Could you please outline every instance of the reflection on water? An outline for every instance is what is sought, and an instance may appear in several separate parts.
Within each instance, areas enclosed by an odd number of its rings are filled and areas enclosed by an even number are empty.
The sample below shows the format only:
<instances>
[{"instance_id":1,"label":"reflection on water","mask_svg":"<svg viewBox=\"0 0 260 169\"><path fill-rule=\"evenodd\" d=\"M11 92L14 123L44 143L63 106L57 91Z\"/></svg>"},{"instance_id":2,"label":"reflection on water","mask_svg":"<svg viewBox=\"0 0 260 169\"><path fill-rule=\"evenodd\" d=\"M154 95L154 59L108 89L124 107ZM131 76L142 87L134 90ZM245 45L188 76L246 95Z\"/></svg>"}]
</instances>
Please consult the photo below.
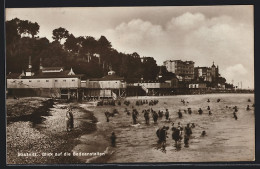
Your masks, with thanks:
<instances>
[{"instance_id":1,"label":"reflection on water","mask_svg":"<svg viewBox=\"0 0 260 169\"><path fill-rule=\"evenodd\" d=\"M176 151L180 151L182 147L182 146L181 142L177 142L177 144L176 142L174 146L176 149Z\"/></svg>"},{"instance_id":2,"label":"reflection on water","mask_svg":"<svg viewBox=\"0 0 260 169\"><path fill-rule=\"evenodd\" d=\"M160 143L156 144L156 145L155 149L158 150L159 150L164 153L166 153L166 143Z\"/></svg>"}]
</instances>

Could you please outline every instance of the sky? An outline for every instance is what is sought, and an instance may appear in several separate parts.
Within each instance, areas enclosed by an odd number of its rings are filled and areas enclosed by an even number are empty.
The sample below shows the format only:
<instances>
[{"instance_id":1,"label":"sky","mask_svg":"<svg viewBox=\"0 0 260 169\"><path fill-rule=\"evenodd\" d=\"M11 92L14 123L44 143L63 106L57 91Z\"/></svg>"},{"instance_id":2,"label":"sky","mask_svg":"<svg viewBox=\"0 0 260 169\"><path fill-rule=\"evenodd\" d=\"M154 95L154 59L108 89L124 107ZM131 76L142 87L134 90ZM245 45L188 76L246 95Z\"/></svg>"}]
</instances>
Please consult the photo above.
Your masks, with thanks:
<instances>
[{"instance_id":1,"label":"sky","mask_svg":"<svg viewBox=\"0 0 260 169\"><path fill-rule=\"evenodd\" d=\"M105 36L112 44L113 48L120 52L129 53L137 52L141 56L147 56L154 57L158 65L162 65L164 60L175 60L180 59L184 61L191 60L195 62L195 66L211 66L213 62L218 65L221 76L226 78L228 83L232 83L237 86L241 87L241 81L243 88L254 88L254 41L253 6L247 5L232 5L228 6L178 6L156 7L84 7L62 8L6 8L6 20L10 20L16 17L22 20L27 20L40 24L39 37L46 37L52 42L52 31L57 28L64 27L75 36L92 36L99 40L101 35Z\"/></svg>"}]
</instances>

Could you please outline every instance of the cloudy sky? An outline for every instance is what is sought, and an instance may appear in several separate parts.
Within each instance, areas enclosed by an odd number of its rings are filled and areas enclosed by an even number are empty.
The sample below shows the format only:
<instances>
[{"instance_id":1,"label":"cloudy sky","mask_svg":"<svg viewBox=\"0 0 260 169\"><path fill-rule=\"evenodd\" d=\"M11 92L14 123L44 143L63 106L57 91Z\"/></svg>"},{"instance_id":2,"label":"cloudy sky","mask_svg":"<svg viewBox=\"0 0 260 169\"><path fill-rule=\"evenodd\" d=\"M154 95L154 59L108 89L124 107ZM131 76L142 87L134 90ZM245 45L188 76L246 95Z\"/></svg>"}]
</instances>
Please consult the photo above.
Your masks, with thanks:
<instances>
[{"instance_id":1,"label":"cloudy sky","mask_svg":"<svg viewBox=\"0 0 260 169\"><path fill-rule=\"evenodd\" d=\"M39 37L46 37L52 42L52 30L62 26L75 36L92 36L97 39L102 35L106 36L114 48L121 52L130 53L136 52L143 56L150 56L154 57L159 65L162 65L163 61L171 59L191 60L195 61L195 66L211 66L213 61L219 66L220 74L226 78L228 83L233 81L236 86L241 80L244 88L254 88L254 45L253 6L205 6L146 7L114 7L60 8L14 8L6 10L6 20L10 20L16 17L23 20L29 20L40 24Z\"/></svg>"}]
</instances>

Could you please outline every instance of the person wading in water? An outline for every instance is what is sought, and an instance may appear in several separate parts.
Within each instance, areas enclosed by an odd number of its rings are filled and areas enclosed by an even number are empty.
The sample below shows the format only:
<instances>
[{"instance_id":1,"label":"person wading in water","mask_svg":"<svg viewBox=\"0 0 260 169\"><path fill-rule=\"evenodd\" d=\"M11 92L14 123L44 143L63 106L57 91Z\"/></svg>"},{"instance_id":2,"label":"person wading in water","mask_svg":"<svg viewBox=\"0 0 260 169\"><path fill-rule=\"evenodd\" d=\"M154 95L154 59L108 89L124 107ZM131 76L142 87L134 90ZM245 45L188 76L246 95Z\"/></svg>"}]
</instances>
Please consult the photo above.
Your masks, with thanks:
<instances>
[{"instance_id":1,"label":"person wading in water","mask_svg":"<svg viewBox=\"0 0 260 169\"><path fill-rule=\"evenodd\" d=\"M182 115L181 110L179 110L178 115L179 118L182 118Z\"/></svg>"},{"instance_id":2,"label":"person wading in water","mask_svg":"<svg viewBox=\"0 0 260 169\"><path fill-rule=\"evenodd\" d=\"M207 110L210 110L210 106L208 106Z\"/></svg>"},{"instance_id":3,"label":"person wading in water","mask_svg":"<svg viewBox=\"0 0 260 169\"><path fill-rule=\"evenodd\" d=\"M154 123L157 123L158 118L158 114L155 112L154 111L152 115L153 117Z\"/></svg>"},{"instance_id":4,"label":"person wading in water","mask_svg":"<svg viewBox=\"0 0 260 169\"><path fill-rule=\"evenodd\" d=\"M165 114L166 120L169 120L169 112L167 108Z\"/></svg>"},{"instance_id":5,"label":"person wading in water","mask_svg":"<svg viewBox=\"0 0 260 169\"><path fill-rule=\"evenodd\" d=\"M238 118L236 112L234 110L233 115L233 116L235 119L236 121Z\"/></svg>"},{"instance_id":6,"label":"person wading in water","mask_svg":"<svg viewBox=\"0 0 260 169\"><path fill-rule=\"evenodd\" d=\"M198 111L200 115L203 113L202 109L200 107Z\"/></svg>"},{"instance_id":7,"label":"person wading in water","mask_svg":"<svg viewBox=\"0 0 260 169\"><path fill-rule=\"evenodd\" d=\"M137 118L137 114L135 110L133 110L132 114L133 124L137 124L136 120Z\"/></svg>"},{"instance_id":8,"label":"person wading in water","mask_svg":"<svg viewBox=\"0 0 260 169\"><path fill-rule=\"evenodd\" d=\"M111 140L111 146L114 147L116 146L116 137L114 132L113 131L110 138Z\"/></svg>"},{"instance_id":9,"label":"person wading in water","mask_svg":"<svg viewBox=\"0 0 260 169\"><path fill-rule=\"evenodd\" d=\"M209 115L212 115L212 113L209 109Z\"/></svg>"},{"instance_id":10,"label":"person wading in water","mask_svg":"<svg viewBox=\"0 0 260 169\"><path fill-rule=\"evenodd\" d=\"M251 110L249 106L248 104L246 109L247 111Z\"/></svg>"},{"instance_id":11,"label":"person wading in water","mask_svg":"<svg viewBox=\"0 0 260 169\"><path fill-rule=\"evenodd\" d=\"M191 108L188 108L188 113L191 114L192 114Z\"/></svg>"},{"instance_id":12,"label":"person wading in water","mask_svg":"<svg viewBox=\"0 0 260 169\"><path fill-rule=\"evenodd\" d=\"M109 122L109 118L110 114L107 109L105 113L104 113L106 117L107 121L108 122Z\"/></svg>"},{"instance_id":13,"label":"person wading in water","mask_svg":"<svg viewBox=\"0 0 260 169\"><path fill-rule=\"evenodd\" d=\"M185 147L189 147L189 140L192 133L192 132L189 122L185 128L184 142L185 146Z\"/></svg>"},{"instance_id":14,"label":"person wading in water","mask_svg":"<svg viewBox=\"0 0 260 169\"><path fill-rule=\"evenodd\" d=\"M149 111L148 113L145 109L144 115L144 119L145 117L146 124L149 124Z\"/></svg>"}]
</instances>

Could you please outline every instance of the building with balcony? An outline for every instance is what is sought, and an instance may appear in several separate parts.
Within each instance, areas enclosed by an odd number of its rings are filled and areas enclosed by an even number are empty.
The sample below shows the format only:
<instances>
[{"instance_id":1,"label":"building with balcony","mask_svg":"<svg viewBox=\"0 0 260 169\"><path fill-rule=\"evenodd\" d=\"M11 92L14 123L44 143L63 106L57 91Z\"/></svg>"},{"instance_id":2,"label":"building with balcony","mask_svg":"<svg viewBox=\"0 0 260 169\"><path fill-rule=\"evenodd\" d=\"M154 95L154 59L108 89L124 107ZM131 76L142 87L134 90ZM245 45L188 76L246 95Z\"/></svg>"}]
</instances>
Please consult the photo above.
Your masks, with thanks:
<instances>
[{"instance_id":1,"label":"building with balcony","mask_svg":"<svg viewBox=\"0 0 260 169\"><path fill-rule=\"evenodd\" d=\"M119 98L125 95L126 83L124 78L122 77L117 76L113 70L112 69L107 73L109 74L101 78L92 78L84 80L81 81L81 88L83 91L83 96L89 98L110 98L117 99L119 96Z\"/></svg>"},{"instance_id":2,"label":"building with balcony","mask_svg":"<svg viewBox=\"0 0 260 169\"><path fill-rule=\"evenodd\" d=\"M175 73L178 78L179 76L179 81L190 81L194 79L194 63L193 61L189 61L173 60L166 60L168 61L164 61L164 66L166 66L167 71L170 72Z\"/></svg>"}]
</instances>

